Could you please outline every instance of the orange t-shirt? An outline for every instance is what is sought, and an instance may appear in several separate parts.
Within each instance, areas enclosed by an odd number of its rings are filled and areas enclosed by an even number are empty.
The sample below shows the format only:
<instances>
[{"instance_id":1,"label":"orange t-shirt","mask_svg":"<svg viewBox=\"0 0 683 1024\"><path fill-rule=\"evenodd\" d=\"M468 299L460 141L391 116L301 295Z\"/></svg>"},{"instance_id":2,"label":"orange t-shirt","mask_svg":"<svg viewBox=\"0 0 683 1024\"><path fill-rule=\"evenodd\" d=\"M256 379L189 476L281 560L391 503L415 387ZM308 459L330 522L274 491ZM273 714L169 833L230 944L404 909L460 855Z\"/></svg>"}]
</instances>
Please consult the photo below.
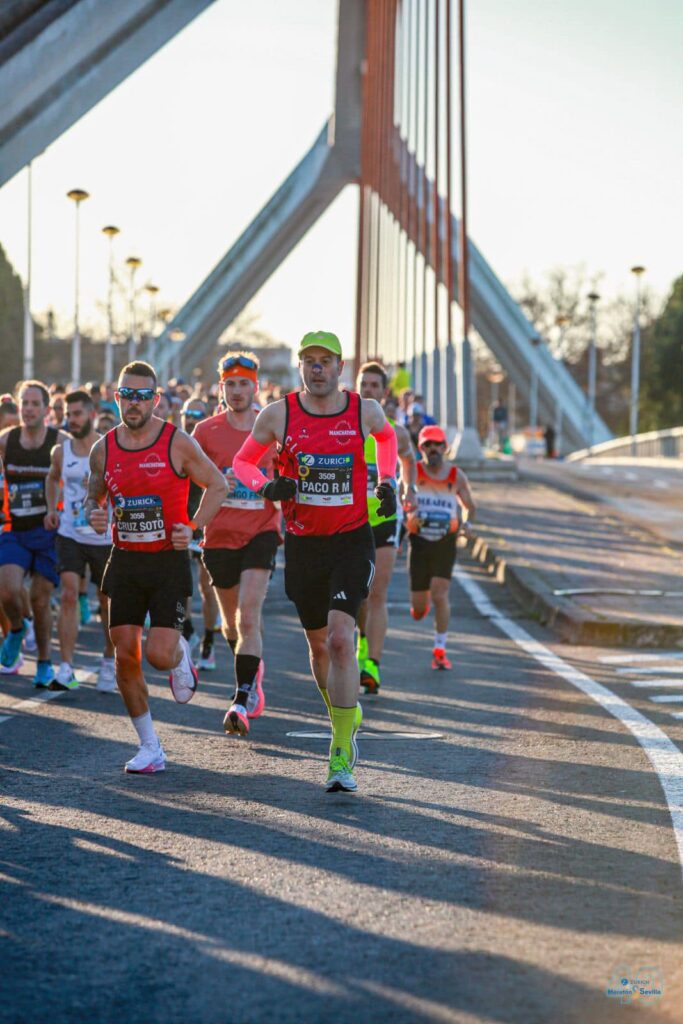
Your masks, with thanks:
<instances>
[{"instance_id":1,"label":"orange t-shirt","mask_svg":"<svg viewBox=\"0 0 683 1024\"><path fill-rule=\"evenodd\" d=\"M255 535L268 531L276 531L281 536L280 527L281 513L275 505L244 486L240 481L236 481L236 488L223 502L220 509L205 528L202 546L206 548L222 548L237 549L245 546ZM210 460L227 476L234 476L232 469L233 459L251 431L238 430L229 423L226 412L221 412L198 423L192 435ZM275 444L264 455L259 465L266 476L272 479L276 454Z\"/></svg>"}]
</instances>

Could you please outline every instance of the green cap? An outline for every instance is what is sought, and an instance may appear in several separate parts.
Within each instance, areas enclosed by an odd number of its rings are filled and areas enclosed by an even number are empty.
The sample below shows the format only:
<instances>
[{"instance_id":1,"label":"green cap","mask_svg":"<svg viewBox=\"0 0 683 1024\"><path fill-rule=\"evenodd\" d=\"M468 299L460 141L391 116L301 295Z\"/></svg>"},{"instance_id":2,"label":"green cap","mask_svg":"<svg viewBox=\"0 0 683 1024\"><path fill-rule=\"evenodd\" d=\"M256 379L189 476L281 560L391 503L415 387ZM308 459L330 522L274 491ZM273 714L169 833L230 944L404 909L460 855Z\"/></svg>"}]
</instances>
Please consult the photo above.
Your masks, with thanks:
<instances>
[{"instance_id":1,"label":"green cap","mask_svg":"<svg viewBox=\"0 0 683 1024\"><path fill-rule=\"evenodd\" d=\"M298 353L299 357L307 349L314 347L324 348L342 359L342 351L341 344L337 336L330 332L318 331L307 333L300 342Z\"/></svg>"}]
</instances>

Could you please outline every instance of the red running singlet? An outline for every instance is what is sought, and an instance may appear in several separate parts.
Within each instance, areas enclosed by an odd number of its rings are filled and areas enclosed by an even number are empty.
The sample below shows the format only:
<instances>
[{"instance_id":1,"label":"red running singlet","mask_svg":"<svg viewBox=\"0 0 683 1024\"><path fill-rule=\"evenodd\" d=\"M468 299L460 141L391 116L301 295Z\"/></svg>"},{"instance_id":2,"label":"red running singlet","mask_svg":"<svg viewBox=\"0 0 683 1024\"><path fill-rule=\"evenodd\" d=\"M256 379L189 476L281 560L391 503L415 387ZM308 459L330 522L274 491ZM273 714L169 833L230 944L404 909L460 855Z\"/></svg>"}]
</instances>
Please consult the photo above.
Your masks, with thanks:
<instances>
[{"instance_id":1,"label":"red running singlet","mask_svg":"<svg viewBox=\"0 0 683 1024\"><path fill-rule=\"evenodd\" d=\"M173 525L177 523L187 524L189 520L187 510L190 478L180 476L173 467L171 459L171 445L176 429L171 423L165 423L155 441L147 447L135 450L124 448L118 441L116 428L105 434L105 467L104 480L113 509L113 539L115 546L123 550L153 552L172 549L171 537Z\"/></svg>"},{"instance_id":2,"label":"red running singlet","mask_svg":"<svg viewBox=\"0 0 683 1024\"><path fill-rule=\"evenodd\" d=\"M330 535L352 531L368 521L367 496L367 474L361 418L361 398L356 392L347 392L346 408L341 412L330 414L312 414L303 409L298 392L286 395L287 411L283 444L279 456L279 474L297 479L297 494L295 499L281 503L287 532L301 536L314 535Z\"/></svg>"}]
</instances>

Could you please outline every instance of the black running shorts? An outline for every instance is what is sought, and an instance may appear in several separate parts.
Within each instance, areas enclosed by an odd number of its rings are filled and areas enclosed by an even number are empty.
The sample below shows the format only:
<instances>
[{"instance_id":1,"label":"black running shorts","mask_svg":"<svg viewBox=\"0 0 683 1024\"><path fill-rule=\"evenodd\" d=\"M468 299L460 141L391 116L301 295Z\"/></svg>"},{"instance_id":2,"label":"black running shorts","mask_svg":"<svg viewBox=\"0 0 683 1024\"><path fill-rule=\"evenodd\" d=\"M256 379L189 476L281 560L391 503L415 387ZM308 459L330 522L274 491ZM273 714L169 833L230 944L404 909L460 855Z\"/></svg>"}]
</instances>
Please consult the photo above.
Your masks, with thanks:
<instances>
[{"instance_id":1,"label":"black running shorts","mask_svg":"<svg viewBox=\"0 0 683 1024\"><path fill-rule=\"evenodd\" d=\"M385 547L398 548L400 531L400 523L398 519L394 519L371 526L376 550Z\"/></svg>"},{"instance_id":2,"label":"black running shorts","mask_svg":"<svg viewBox=\"0 0 683 1024\"><path fill-rule=\"evenodd\" d=\"M58 573L70 572L75 573L80 577L85 576L86 566L90 566L92 583L100 587L106 565L111 552L111 545L98 545L79 542L70 537L56 535L57 569Z\"/></svg>"},{"instance_id":3,"label":"black running shorts","mask_svg":"<svg viewBox=\"0 0 683 1024\"><path fill-rule=\"evenodd\" d=\"M356 620L362 602L368 595L374 572L375 551L371 527L367 523L356 530L327 536L314 536L300 537L287 533L285 537L285 590L288 597L295 605L302 625L306 630L315 630L327 626L329 610L341 610Z\"/></svg>"},{"instance_id":4,"label":"black running shorts","mask_svg":"<svg viewBox=\"0 0 683 1024\"><path fill-rule=\"evenodd\" d=\"M125 625L143 626L148 612L150 617L151 626L182 630L187 599L192 593L193 588L189 554L185 551L166 550L157 552L124 551L114 546L105 571L102 588L110 599L109 626L113 627Z\"/></svg>"},{"instance_id":5,"label":"black running shorts","mask_svg":"<svg viewBox=\"0 0 683 1024\"><path fill-rule=\"evenodd\" d=\"M418 535L409 534L408 565L411 592L429 591L432 578L439 578L450 579L456 559L456 534L452 533L437 541L428 541Z\"/></svg>"},{"instance_id":6,"label":"black running shorts","mask_svg":"<svg viewBox=\"0 0 683 1024\"><path fill-rule=\"evenodd\" d=\"M212 586L224 589L230 589L239 584L241 573L249 569L262 569L274 572L276 554L280 539L277 531L265 531L254 536L245 546L236 549L222 548L205 548L203 552L203 563L208 572Z\"/></svg>"}]
</instances>

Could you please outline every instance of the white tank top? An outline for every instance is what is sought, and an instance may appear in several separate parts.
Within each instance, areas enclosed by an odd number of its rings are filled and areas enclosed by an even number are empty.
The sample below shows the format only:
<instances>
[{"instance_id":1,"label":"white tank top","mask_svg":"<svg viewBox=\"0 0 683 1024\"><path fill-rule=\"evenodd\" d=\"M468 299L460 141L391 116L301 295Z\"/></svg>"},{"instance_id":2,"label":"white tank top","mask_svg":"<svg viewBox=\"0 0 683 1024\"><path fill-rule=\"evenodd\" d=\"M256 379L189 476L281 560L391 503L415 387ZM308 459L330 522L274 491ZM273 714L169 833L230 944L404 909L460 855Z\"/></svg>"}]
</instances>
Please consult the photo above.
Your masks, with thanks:
<instances>
[{"instance_id":1,"label":"white tank top","mask_svg":"<svg viewBox=\"0 0 683 1024\"><path fill-rule=\"evenodd\" d=\"M63 509L58 530L59 534L81 543L96 545L111 545L112 539L110 527L104 535L97 534L87 522L83 505L87 492L89 473L89 455L81 456L73 452L71 439L65 439L62 443L63 454L62 467L63 495Z\"/></svg>"}]
</instances>

